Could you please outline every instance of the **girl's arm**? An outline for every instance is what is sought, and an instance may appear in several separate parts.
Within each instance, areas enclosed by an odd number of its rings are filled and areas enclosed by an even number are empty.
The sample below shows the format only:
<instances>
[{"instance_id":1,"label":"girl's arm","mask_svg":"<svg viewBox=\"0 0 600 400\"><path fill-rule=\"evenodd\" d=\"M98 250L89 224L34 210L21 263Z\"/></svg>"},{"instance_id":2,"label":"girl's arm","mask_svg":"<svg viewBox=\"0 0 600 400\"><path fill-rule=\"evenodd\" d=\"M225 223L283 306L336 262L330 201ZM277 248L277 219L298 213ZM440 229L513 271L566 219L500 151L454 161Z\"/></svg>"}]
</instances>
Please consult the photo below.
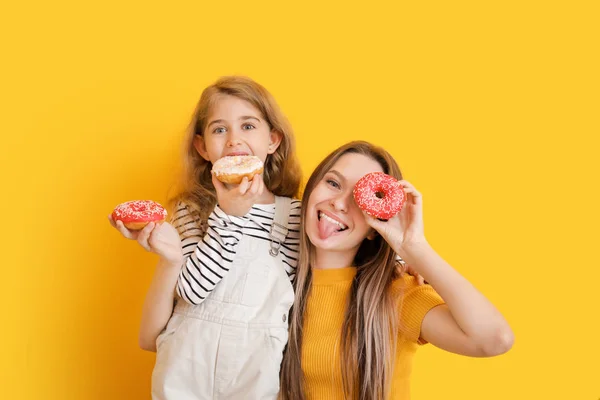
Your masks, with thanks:
<instances>
[{"instance_id":1,"label":"girl's arm","mask_svg":"<svg viewBox=\"0 0 600 400\"><path fill-rule=\"evenodd\" d=\"M208 227L202 239L197 244L193 252L186 254L186 258L177 283L177 294L189 304L198 305L202 303L229 271L237 251L237 247L243 236L243 229L250 220L243 216L248 213L252 206L264 191L264 183L260 175L255 176L250 183L246 177L241 184L227 187L213 175L212 179L217 195L218 203L213 210L207 221ZM185 220L185 215L176 219L182 218Z\"/></svg>"},{"instance_id":2,"label":"girl's arm","mask_svg":"<svg viewBox=\"0 0 600 400\"><path fill-rule=\"evenodd\" d=\"M421 338L438 347L451 352L468 356L479 357L489 357L503 354L511 348L514 340L513 332L505 319L487 298L436 253L427 243L411 245L397 249L411 266L420 273L442 298L446 304L435 307L426 314L421 325Z\"/></svg>"},{"instance_id":3,"label":"girl's arm","mask_svg":"<svg viewBox=\"0 0 600 400\"><path fill-rule=\"evenodd\" d=\"M242 230L249 220L243 217L237 217L228 215L217 205L209 217L207 223L208 227L202 239L193 245L194 249L190 251L185 239L183 244L186 257L178 278L176 282L177 294L188 303L195 305L201 304L228 272L236 255L238 246L243 236ZM191 239L190 244L195 240Z\"/></svg>"},{"instance_id":4,"label":"girl's arm","mask_svg":"<svg viewBox=\"0 0 600 400\"><path fill-rule=\"evenodd\" d=\"M159 335L166 326L172 314L174 302L174 291L181 266L180 262L170 262L162 258L160 258L157 264L153 278L148 291L146 295L143 307L139 335L139 345L144 350L156 352L156 340Z\"/></svg>"},{"instance_id":5,"label":"girl's arm","mask_svg":"<svg viewBox=\"0 0 600 400\"><path fill-rule=\"evenodd\" d=\"M131 231L126 228L121 221L114 221L110 215L109 220L112 226L128 239L135 240L145 249L156 254L160 257L149 289L147 293L143 307L139 336L139 344L142 349L150 351L156 351L156 339L167 324L173 309L173 297L178 275L183 263L183 255L181 242L177 230L168 222L157 224L151 222L140 231Z\"/></svg>"}]
</instances>

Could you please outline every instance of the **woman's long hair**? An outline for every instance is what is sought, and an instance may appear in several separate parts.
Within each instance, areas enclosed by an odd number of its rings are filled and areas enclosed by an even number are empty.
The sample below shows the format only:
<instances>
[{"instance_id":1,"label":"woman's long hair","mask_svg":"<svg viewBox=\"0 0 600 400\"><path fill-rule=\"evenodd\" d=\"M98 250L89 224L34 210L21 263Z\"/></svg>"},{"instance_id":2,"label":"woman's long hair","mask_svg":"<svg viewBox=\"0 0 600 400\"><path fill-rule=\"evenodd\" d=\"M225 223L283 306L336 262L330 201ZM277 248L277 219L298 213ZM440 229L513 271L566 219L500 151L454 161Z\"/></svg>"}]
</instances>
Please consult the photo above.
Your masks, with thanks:
<instances>
[{"instance_id":1,"label":"woman's long hair","mask_svg":"<svg viewBox=\"0 0 600 400\"><path fill-rule=\"evenodd\" d=\"M399 298L393 295L390 289L393 280L399 276L396 267L396 254L379 234L372 240L365 239L360 246L354 260L354 264L357 268L357 274L352 283L341 334L340 351L340 361L344 398L355 400L385 399L389 396L396 349L396 334L398 326ZM302 368L302 331L307 302L311 289L312 280L311 265L314 259L315 250L305 231L306 208L302 208L301 220L300 251L295 284L295 301L291 311L289 337L281 369L281 385L280 400L304 400L304 383ZM312 191L325 175L343 155L350 153L361 154L371 158L380 164L384 172L398 179L402 179L400 168L388 152L381 148L364 141L355 141L342 146L327 156L317 167L309 179L303 194L303 205L307 204Z\"/></svg>"}]
</instances>

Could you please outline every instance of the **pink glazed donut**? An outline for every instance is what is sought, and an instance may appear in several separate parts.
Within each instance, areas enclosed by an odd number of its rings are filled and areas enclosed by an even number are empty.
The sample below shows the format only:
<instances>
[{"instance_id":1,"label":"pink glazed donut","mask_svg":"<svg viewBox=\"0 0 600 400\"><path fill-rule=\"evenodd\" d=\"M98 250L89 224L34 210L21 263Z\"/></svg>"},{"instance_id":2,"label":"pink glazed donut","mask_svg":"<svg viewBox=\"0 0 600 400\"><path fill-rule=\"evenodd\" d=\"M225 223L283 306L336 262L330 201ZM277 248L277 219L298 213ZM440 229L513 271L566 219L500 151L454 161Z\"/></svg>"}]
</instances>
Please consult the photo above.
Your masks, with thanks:
<instances>
[{"instance_id":1,"label":"pink glazed donut","mask_svg":"<svg viewBox=\"0 0 600 400\"><path fill-rule=\"evenodd\" d=\"M167 215L167 211L163 206L156 202L151 200L136 200L125 202L120 204L113 210L112 217L114 221L121 220L125 226L127 228L131 230L139 230L145 227L148 223L152 222L159 223L164 221Z\"/></svg>"},{"instance_id":2,"label":"pink glazed donut","mask_svg":"<svg viewBox=\"0 0 600 400\"><path fill-rule=\"evenodd\" d=\"M381 220L388 220L400 212L406 200L406 195L403 189L395 178L382 172L373 172L362 177L356 184L353 190L354 198L358 206L368 214Z\"/></svg>"}]
</instances>

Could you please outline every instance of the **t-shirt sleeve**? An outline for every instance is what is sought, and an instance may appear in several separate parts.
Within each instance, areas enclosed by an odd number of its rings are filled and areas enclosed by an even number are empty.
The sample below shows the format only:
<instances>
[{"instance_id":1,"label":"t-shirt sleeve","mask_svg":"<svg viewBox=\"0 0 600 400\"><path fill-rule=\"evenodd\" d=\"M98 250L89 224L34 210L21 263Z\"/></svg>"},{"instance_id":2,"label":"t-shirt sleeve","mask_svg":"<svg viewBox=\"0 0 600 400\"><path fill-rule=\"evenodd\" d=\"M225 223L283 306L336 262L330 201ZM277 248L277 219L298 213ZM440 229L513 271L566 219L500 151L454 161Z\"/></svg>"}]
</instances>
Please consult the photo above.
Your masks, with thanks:
<instances>
[{"instance_id":1,"label":"t-shirt sleeve","mask_svg":"<svg viewBox=\"0 0 600 400\"><path fill-rule=\"evenodd\" d=\"M400 333L409 341L422 345L427 343L421 336L421 325L426 314L432 309L437 306L445 303L436 291L429 284L419 285L414 277L405 273L403 277L394 283L394 288L402 293L400 308Z\"/></svg>"}]
</instances>

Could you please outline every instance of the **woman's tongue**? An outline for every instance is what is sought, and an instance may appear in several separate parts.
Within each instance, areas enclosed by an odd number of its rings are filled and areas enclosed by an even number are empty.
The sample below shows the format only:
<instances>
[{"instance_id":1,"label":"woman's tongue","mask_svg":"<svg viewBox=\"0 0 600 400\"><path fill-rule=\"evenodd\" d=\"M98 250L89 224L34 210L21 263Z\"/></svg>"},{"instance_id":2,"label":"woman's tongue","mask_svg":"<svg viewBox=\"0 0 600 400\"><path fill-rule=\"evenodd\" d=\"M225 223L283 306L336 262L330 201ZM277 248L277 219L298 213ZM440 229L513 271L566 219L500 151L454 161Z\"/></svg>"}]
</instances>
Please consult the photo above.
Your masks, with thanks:
<instances>
[{"instance_id":1,"label":"woman's tongue","mask_svg":"<svg viewBox=\"0 0 600 400\"><path fill-rule=\"evenodd\" d=\"M318 221L318 225L319 235L322 240L325 240L338 231L339 227L337 224L330 222L327 218L323 217L320 217L322 218Z\"/></svg>"}]
</instances>

